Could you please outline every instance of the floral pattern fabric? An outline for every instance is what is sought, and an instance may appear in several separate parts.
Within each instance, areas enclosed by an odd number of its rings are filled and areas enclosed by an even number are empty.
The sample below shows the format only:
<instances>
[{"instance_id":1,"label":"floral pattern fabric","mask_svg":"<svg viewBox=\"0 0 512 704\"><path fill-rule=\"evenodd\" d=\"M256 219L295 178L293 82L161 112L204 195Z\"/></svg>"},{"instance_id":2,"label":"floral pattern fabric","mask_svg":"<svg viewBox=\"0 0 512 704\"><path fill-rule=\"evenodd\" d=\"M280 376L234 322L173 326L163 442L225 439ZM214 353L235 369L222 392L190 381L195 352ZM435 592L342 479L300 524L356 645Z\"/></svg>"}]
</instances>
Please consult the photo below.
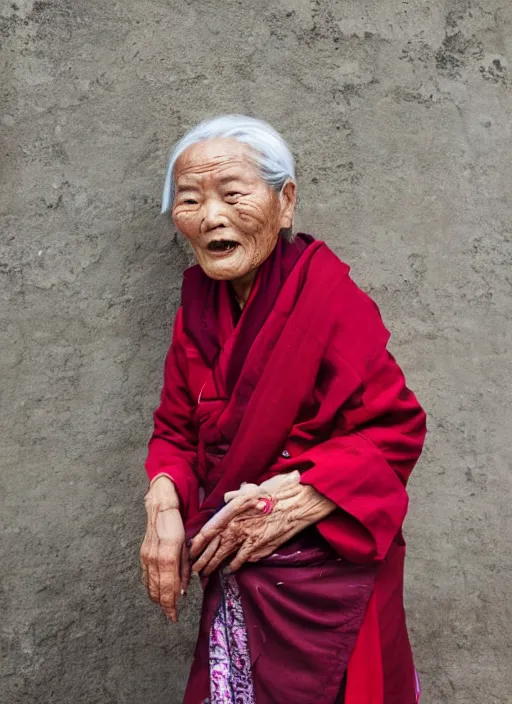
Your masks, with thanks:
<instances>
[{"instance_id":1,"label":"floral pattern fabric","mask_svg":"<svg viewBox=\"0 0 512 704\"><path fill-rule=\"evenodd\" d=\"M220 575L222 591L222 598L210 630L209 647L210 682L210 698L203 704L256 704L251 669L251 662L247 631L239 589L234 575L227 575L221 571Z\"/></svg>"}]
</instances>

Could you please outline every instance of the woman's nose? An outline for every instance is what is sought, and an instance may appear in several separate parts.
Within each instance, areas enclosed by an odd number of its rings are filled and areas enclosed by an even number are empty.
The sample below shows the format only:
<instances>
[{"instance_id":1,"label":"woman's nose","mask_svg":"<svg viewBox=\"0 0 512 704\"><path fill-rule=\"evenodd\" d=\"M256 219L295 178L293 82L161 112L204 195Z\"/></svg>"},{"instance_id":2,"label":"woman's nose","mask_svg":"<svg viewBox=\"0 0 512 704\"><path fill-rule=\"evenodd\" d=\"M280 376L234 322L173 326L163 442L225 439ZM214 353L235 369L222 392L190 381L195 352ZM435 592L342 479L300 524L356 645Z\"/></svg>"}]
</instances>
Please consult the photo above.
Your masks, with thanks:
<instances>
[{"instance_id":1,"label":"woman's nose","mask_svg":"<svg viewBox=\"0 0 512 704\"><path fill-rule=\"evenodd\" d=\"M203 216L201 224L201 230L204 232L226 226L226 220L222 200L211 198L204 202L203 207Z\"/></svg>"}]
</instances>

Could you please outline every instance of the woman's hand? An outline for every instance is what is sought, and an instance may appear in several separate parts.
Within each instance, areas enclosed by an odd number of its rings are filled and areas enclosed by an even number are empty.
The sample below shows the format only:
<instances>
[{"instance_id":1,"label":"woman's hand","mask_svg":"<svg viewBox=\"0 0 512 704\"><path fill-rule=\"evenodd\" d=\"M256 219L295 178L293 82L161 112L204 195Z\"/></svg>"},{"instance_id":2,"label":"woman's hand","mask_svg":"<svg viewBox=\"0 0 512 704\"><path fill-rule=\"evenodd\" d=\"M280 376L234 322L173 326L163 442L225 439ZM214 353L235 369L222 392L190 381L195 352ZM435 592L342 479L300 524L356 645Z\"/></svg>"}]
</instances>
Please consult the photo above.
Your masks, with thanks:
<instances>
[{"instance_id":1,"label":"woman's hand","mask_svg":"<svg viewBox=\"0 0 512 704\"><path fill-rule=\"evenodd\" d=\"M191 560L198 558L191 569L206 576L210 574L229 556L236 551L236 555L229 565L230 572L237 570L246 562L256 562L271 554L285 542L305 528L323 519L335 509L336 505L309 485L301 485L298 471L285 475L278 475L260 485L245 484L237 491L226 494L225 499L228 503L204 526L192 542L190 550Z\"/></svg>"},{"instance_id":2,"label":"woman's hand","mask_svg":"<svg viewBox=\"0 0 512 704\"><path fill-rule=\"evenodd\" d=\"M179 508L179 499L173 483L167 476L161 476L154 481L145 497L145 504L147 512L147 528L140 552L143 581L147 588L151 599L160 605L166 616L174 622L177 622L177 605L180 594L185 594L190 576L190 567L186 545L184 527Z\"/></svg>"}]
</instances>

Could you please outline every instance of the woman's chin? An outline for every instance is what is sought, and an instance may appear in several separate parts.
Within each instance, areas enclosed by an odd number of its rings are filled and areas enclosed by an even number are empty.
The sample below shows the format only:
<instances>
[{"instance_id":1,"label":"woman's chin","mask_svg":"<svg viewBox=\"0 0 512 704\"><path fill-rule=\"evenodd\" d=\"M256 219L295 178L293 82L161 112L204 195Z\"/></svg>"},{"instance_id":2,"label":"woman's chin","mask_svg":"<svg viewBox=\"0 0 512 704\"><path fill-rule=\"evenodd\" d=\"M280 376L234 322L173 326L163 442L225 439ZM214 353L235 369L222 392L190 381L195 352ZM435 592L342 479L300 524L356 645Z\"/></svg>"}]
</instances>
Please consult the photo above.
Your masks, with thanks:
<instances>
[{"instance_id":1,"label":"woman's chin","mask_svg":"<svg viewBox=\"0 0 512 704\"><path fill-rule=\"evenodd\" d=\"M241 253L236 250L221 257L205 255L198 258L198 262L205 274L209 277L216 280L234 280L244 277L251 269L251 261L245 261L246 258Z\"/></svg>"}]
</instances>

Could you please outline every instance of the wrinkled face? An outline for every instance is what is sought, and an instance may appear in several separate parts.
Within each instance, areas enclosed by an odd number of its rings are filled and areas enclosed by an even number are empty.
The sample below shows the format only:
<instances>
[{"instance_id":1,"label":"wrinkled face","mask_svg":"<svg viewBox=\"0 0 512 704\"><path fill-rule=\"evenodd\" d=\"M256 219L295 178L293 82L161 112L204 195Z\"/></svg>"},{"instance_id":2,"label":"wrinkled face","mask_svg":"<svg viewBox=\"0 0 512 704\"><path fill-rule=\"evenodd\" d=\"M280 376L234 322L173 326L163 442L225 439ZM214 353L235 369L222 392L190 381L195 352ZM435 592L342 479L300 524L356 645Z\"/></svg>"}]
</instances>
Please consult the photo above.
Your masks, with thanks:
<instances>
[{"instance_id":1,"label":"wrinkled face","mask_svg":"<svg viewBox=\"0 0 512 704\"><path fill-rule=\"evenodd\" d=\"M291 227L295 202L295 184L288 181L280 195L262 179L251 148L233 139L212 139L189 147L178 159L174 167L175 194L172 210L173 221L177 229L191 244L198 263L209 277L218 280L241 280L259 267L270 254L276 245L280 229Z\"/></svg>"}]
</instances>

